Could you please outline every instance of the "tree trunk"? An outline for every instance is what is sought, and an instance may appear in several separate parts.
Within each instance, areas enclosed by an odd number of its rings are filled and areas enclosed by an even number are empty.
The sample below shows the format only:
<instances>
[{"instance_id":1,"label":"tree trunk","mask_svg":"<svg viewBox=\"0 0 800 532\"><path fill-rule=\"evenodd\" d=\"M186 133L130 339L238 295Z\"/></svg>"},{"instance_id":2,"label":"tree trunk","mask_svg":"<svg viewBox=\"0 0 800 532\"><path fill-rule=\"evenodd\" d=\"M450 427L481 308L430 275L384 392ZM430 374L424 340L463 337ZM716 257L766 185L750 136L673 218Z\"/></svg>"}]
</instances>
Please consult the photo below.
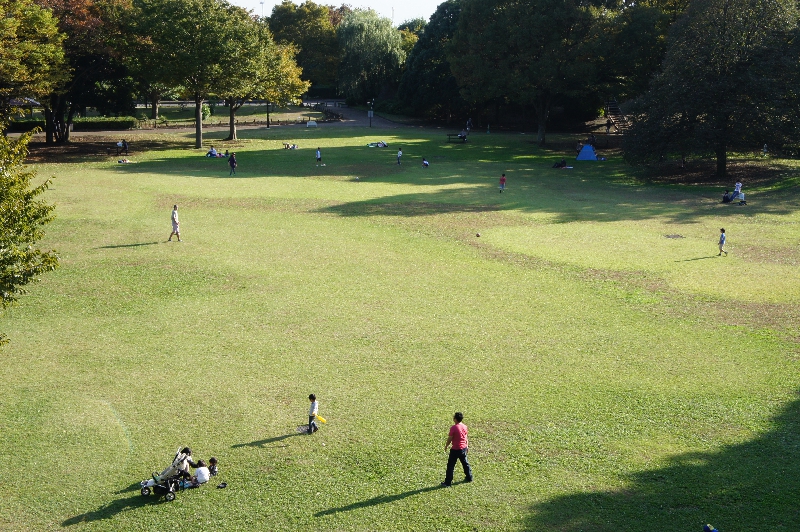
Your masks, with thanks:
<instances>
[{"instance_id":1,"label":"tree trunk","mask_svg":"<svg viewBox=\"0 0 800 532\"><path fill-rule=\"evenodd\" d=\"M51 145L64 143L69 141L67 122L65 122L64 117L67 110L66 103L63 97L54 93L50 98L50 107L45 109L46 127L46 143Z\"/></svg>"},{"instance_id":2,"label":"tree trunk","mask_svg":"<svg viewBox=\"0 0 800 532\"><path fill-rule=\"evenodd\" d=\"M76 111L75 107L71 104L68 109L67 117L64 123L63 140L64 143L68 143L70 140L71 129L73 128L73 122Z\"/></svg>"},{"instance_id":3,"label":"tree trunk","mask_svg":"<svg viewBox=\"0 0 800 532\"><path fill-rule=\"evenodd\" d=\"M537 99L534 105L534 109L536 113L538 125L537 136L537 141L540 147L546 145L546 125L549 114L549 110L551 102L551 98L549 94L544 94Z\"/></svg>"},{"instance_id":4,"label":"tree trunk","mask_svg":"<svg viewBox=\"0 0 800 532\"><path fill-rule=\"evenodd\" d=\"M160 94L156 91L152 91L149 96L152 103L151 114L151 120L158 120L158 115L160 100Z\"/></svg>"},{"instance_id":5,"label":"tree trunk","mask_svg":"<svg viewBox=\"0 0 800 532\"><path fill-rule=\"evenodd\" d=\"M225 99L226 103L229 107L229 137L225 140L237 140L236 117L236 113L239 107L235 105L235 101L232 99Z\"/></svg>"},{"instance_id":6,"label":"tree trunk","mask_svg":"<svg viewBox=\"0 0 800 532\"><path fill-rule=\"evenodd\" d=\"M203 146L202 129L202 107L203 99L200 94L195 94L195 104L196 134L196 148L200 150Z\"/></svg>"},{"instance_id":7,"label":"tree trunk","mask_svg":"<svg viewBox=\"0 0 800 532\"><path fill-rule=\"evenodd\" d=\"M51 145L55 143L55 131L53 111L51 108L47 107L45 110L45 121L46 143L47 145Z\"/></svg>"},{"instance_id":8,"label":"tree trunk","mask_svg":"<svg viewBox=\"0 0 800 532\"><path fill-rule=\"evenodd\" d=\"M726 177L727 151L725 145L721 145L716 148L717 167L716 171L717 177Z\"/></svg>"}]
</instances>

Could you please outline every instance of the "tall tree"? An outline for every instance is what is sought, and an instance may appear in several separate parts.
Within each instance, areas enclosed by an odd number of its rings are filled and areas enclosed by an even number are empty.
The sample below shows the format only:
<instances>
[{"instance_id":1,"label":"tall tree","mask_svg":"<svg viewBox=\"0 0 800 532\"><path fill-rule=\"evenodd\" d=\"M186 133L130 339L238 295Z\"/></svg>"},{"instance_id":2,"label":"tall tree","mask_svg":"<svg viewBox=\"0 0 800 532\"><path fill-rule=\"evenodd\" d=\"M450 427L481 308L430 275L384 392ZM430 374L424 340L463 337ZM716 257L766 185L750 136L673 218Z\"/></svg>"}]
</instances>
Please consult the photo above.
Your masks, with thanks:
<instances>
[{"instance_id":1,"label":"tall tree","mask_svg":"<svg viewBox=\"0 0 800 532\"><path fill-rule=\"evenodd\" d=\"M178 94L176 88L170 85L170 78L169 65L163 62L163 58L169 54L170 43L163 40L154 41L150 34L151 23L162 15L160 9L162 5L158 3L134 1L132 13L126 20L126 31L130 37L124 60L139 91L151 105L151 120L157 120L159 115L159 108L161 101L165 96ZM159 49L160 46L167 46L167 49Z\"/></svg>"},{"instance_id":2,"label":"tall tree","mask_svg":"<svg viewBox=\"0 0 800 532\"><path fill-rule=\"evenodd\" d=\"M687 12L673 26L668 50L660 73L655 77L648 93L637 102L633 125L625 144L626 157L632 162L646 162L660 159L671 152L682 155L695 154L714 154L718 176L726 176L727 153L732 149L751 149L766 142L781 143L791 132L799 117L796 92L799 61L797 39L798 15L796 3L790 0L693 0Z\"/></svg>"},{"instance_id":3,"label":"tall tree","mask_svg":"<svg viewBox=\"0 0 800 532\"><path fill-rule=\"evenodd\" d=\"M37 280L42 273L55 269L58 264L58 257L55 251L43 251L35 246L44 237L44 228L53 218L54 205L47 203L39 197L47 190L50 183L49 179L32 187L36 172L26 169L23 165L28 152L27 147L32 133L26 133L16 140L4 135L0 135L0 308L6 308L17 302L19 296L25 293L25 285ZM7 337L0 333L0 344L7 343ZM4 120L0 126L1 130L5 125Z\"/></svg>"},{"instance_id":4,"label":"tall tree","mask_svg":"<svg viewBox=\"0 0 800 532\"><path fill-rule=\"evenodd\" d=\"M120 59L120 54L123 49L122 41L121 18L128 6L128 0L34 0L40 5L51 10L59 22L59 28L66 36L64 46L67 62L64 69L70 73L65 82L58 86L45 101L46 135L48 143L69 141L70 125L74 116L88 106L104 107L114 112L132 112L132 84Z\"/></svg>"},{"instance_id":5,"label":"tall tree","mask_svg":"<svg viewBox=\"0 0 800 532\"><path fill-rule=\"evenodd\" d=\"M595 20L591 2L580 0L462 0L462 12L459 18L458 28L451 42L448 58L466 99L477 103L492 100L502 100L532 106L536 113L538 125L538 142L544 145L547 121L554 99L560 96L576 96L588 93L594 81L596 63L591 36Z\"/></svg>"},{"instance_id":6,"label":"tall tree","mask_svg":"<svg viewBox=\"0 0 800 532\"><path fill-rule=\"evenodd\" d=\"M302 71L295 62L294 49L290 46L282 46L274 43L268 27L264 22L250 19L242 22L244 34L229 59L229 68L216 94L224 98L229 108L229 122L230 132L228 140L237 139L236 122L236 112L250 99L265 99L269 102L285 102L299 98L309 88L309 83L300 79Z\"/></svg>"},{"instance_id":7,"label":"tall tree","mask_svg":"<svg viewBox=\"0 0 800 532\"><path fill-rule=\"evenodd\" d=\"M339 47L336 37L335 22L350 10L346 5L339 8L317 4L308 0L297 6L289 0L285 0L282 4L275 6L269 20L269 27L276 42L282 45L294 45L297 50L297 63L302 68L305 78L311 82L312 89L330 93L335 87L339 52Z\"/></svg>"},{"instance_id":8,"label":"tall tree","mask_svg":"<svg viewBox=\"0 0 800 532\"><path fill-rule=\"evenodd\" d=\"M463 113L466 108L466 103L459 93L459 87L453 74L447 56L448 46L457 28L461 5L460 0L447 0L439 5L424 28L406 61L406 68L402 76L398 91L398 98L406 105L422 116L445 118L449 122L455 113Z\"/></svg>"},{"instance_id":9,"label":"tall tree","mask_svg":"<svg viewBox=\"0 0 800 532\"><path fill-rule=\"evenodd\" d=\"M400 32L393 27L390 19L381 17L373 10L362 10L358 9L347 15L337 30L341 53L339 68L339 89L349 100L363 102L378 95L384 87L395 85L399 82L400 69L405 59Z\"/></svg>"},{"instance_id":10,"label":"tall tree","mask_svg":"<svg viewBox=\"0 0 800 532\"><path fill-rule=\"evenodd\" d=\"M161 65L163 77L160 81L166 86L180 87L183 93L195 102L195 146L200 149L203 145L202 106L206 98L222 87L228 72L232 67L229 63L229 58L236 54L240 42L247 41L247 21L249 14L241 8L233 6L223 0L136 0L136 4L146 26L152 45L153 60Z\"/></svg>"},{"instance_id":11,"label":"tall tree","mask_svg":"<svg viewBox=\"0 0 800 532\"><path fill-rule=\"evenodd\" d=\"M64 35L58 31L57 21L49 10L39 7L30 0L0 0L0 120L8 117L11 100L25 97L40 98L48 94L68 77L63 48Z\"/></svg>"}]
</instances>

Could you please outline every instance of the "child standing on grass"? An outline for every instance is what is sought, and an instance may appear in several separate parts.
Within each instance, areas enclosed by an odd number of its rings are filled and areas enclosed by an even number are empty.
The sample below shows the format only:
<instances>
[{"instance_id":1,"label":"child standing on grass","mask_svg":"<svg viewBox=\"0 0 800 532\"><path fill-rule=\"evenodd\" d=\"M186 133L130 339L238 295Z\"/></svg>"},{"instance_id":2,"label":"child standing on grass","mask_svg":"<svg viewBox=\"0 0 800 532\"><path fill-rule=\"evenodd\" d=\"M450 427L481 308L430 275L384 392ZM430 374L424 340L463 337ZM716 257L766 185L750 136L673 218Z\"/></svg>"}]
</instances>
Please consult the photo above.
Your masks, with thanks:
<instances>
[{"instance_id":1,"label":"child standing on grass","mask_svg":"<svg viewBox=\"0 0 800 532\"><path fill-rule=\"evenodd\" d=\"M318 411L318 403L315 394L310 394L309 397L310 403L311 401L309 412L308 434L313 434L313 432L317 431L318 427L315 421Z\"/></svg>"},{"instance_id":2,"label":"child standing on grass","mask_svg":"<svg viewBox=\"0 0 800 532\"><path fill-rule=\"evenodd\" d=\"M316 160L318 164L321 163L322 160L321 155L321 151L319 147L318 147L316 151Z\"/></svg>"},{"instance_id":3,"label":"child standing on grass","mask_svg":"<svg viewBox=\"0 0 800 532\"><path fill-rule=\"evenodd\" d=\"M502 193L504 190L506 182L506 175L503 173L500 178L499 183L500 192Z\"/></svg>"},{"instance_id":4,"label":"child standing on grass","mask_svg":"<svg viewBox=\"0 0 800 532\"><path fill-rule=\"evenodd\" d=\"M228 158L229 163L228 163L231 169L229 175L235 175L236 173L236 169L237 165L236 156L235 152L232 152L229 159Z\"/></svg>"},{"instance_id":5,"label":"child standing on grass","mask_svg":"<svg viewBox=\"0 0 800 532\"><path fill-rule=\"evenodd\" d=\"M398 151L397 156L397 164L400 165L401 165L401 158L403 154L402 153L402 149L401 147Z\"/></svg>"},{"instance_id":6,"label":"child standing on grass","mask_svg":"<svg viewBox=\"0 0 800 532\"><path fill-rule=\"evenodd\" d=\"M724 246L726 242L726 236L725 229L721 227L720 231L719 246L719 252L718 256L721 256L724 252L725 256L727 256L728 252L724 250Z\"/></svg>"}]
</instances>

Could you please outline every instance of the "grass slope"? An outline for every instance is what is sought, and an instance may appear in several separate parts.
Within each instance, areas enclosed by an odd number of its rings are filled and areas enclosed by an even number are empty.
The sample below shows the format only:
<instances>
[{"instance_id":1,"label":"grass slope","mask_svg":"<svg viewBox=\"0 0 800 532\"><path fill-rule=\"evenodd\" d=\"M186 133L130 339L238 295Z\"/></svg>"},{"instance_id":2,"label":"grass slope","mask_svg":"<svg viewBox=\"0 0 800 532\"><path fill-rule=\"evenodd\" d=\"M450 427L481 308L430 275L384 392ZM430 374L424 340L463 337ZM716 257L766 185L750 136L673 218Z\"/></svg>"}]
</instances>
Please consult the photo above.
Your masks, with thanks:
<instances>
[{"instance_id":1,"label":"grass slope","mask_svg":"<svg viewBox=\"0 0 800 532\"><path fill-rule=\"evenodd\" d=\"M45 277L1 323L14 343L3 352L4 382L0 394L0 530L515 530L606 531L697 530L709 521L722 530L798 530L800 522L794 495L800 487L798 373L798 201L784 189L748 190L749 207L721 206L716 189L638 184L619 160L549 169L560 155L539 150L524 135L476 135L468 145L445 144L442 132L422 129L364 130L319 127L240 131L243 140L225 144L223 132L210 134L216 147L238 152L237 177L229 177L225 161L203 158L188 135L169 135L168 149L133 154L130 166L102 157L38 166L39 176L57 175L50 199L59 205L45 244L59 249L63 267ZM218 456L225 491L209 487L180 493L172 504L138 495L138 481L166 465L176 447L190 444L198 457ZM440 490L446 456L441 448L454 410L464 411L476 483ZM328 422L313 438L297 434L313 391ZM179 203L184 243L165 243L172 203ZM730 257L715 257L720 226L728 229ZM501 171L510 178L505 194L496 189ZM365 146L378 138L390 143L386 150ZM320 146L325 166L315 166L314 149ZM301 144L298 151L281 150L283 141ZM418 164L423 155L432 162L426 171ZM401 145L404 165L394 163Z\"/></svg>"}]
</instances>

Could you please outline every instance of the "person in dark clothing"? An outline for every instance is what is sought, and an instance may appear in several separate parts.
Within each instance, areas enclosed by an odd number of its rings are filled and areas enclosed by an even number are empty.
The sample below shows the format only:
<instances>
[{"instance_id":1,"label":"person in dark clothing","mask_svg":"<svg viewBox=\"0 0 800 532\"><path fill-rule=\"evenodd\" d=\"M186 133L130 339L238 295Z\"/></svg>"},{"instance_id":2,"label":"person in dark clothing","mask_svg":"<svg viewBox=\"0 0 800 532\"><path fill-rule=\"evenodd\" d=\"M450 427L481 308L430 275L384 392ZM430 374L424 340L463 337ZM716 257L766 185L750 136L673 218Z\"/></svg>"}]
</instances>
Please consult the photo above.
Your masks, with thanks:
<instances>
[{"instance_id":1,"label":"person in dark clothing","mask_svg":"<svg viewBox=\"0 0 800 532\"><path fill-rule=\"evenodd\" d=\"M229 161L229 165L231 169L229 175L235 175L236 173L237 161L235 152L232 152L228 160Z\"/></svg>"}]
</instances>

